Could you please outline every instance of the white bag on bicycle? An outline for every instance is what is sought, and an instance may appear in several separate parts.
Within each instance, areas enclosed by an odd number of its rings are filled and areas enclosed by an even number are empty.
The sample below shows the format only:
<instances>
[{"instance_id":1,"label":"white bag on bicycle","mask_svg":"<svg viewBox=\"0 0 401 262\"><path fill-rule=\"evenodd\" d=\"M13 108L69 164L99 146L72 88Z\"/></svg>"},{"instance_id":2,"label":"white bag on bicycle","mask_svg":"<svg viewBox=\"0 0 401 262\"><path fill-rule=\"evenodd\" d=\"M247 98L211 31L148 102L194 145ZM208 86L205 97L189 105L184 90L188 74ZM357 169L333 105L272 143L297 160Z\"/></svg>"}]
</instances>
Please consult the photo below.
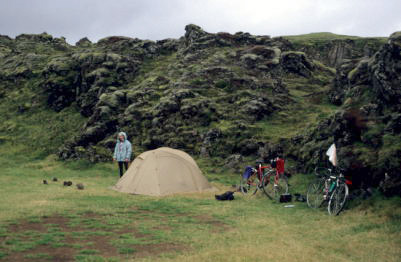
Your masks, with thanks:
<instances>
[{"instance_id":1,"label":"white bag on bicycle","mask_svg":"<svg viewBox=\"0 0 401 262\"><path fill-rule=\"evenodd\" d=\"M326 155L329 156L329 161L334 165L332 166L337 166L337 159L336 148L335 144L332 144L328 150L327 149Z\"/></svg>"}]
</instances>

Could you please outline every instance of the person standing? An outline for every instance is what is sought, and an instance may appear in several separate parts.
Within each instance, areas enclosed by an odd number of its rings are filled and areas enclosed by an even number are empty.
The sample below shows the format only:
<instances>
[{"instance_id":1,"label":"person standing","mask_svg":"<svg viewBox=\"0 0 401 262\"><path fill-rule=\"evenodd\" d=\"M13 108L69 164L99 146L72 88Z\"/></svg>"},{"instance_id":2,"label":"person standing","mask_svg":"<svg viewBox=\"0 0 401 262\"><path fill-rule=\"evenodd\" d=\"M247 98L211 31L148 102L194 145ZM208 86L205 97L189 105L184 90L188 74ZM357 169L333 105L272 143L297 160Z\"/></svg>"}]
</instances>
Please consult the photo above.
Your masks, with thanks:
<instances>
[{"instance_id":1,"label":"person standing","mask_svg":"<svg viewBox=\"0 0 401 262\"><path fill-rule=\"evenodd\" d=\"M125 172L128 168L128 165L130 161L132 152L132 147L130 142L128 141L127 136L125 132L120 132L118 135L117 143L116 144L113 157L113 161L117 161L118 162L120 178L123 176L124 172L124 166L125 168Z\"/></svg>"}]
</instances>

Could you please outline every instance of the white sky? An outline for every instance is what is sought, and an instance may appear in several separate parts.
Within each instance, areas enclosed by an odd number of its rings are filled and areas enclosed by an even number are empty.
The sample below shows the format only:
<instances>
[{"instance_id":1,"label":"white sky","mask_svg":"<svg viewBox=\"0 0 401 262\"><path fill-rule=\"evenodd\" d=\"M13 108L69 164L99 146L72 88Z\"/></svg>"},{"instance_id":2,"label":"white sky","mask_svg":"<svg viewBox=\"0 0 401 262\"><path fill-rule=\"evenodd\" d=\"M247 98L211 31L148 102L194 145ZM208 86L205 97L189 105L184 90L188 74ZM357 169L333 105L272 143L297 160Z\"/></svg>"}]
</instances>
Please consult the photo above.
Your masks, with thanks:
<instances>
[{"instance_id":1,"label":"white sky","mask_svg":"<svg viewBox=\"0 0 401 262\"><path fill-rule=\"evenodd\" d=\"M389 36L392 32L401 30L401 0L258 0L0 0L0 34L7 35L14 37L22 33L38 33L47 32L55 37L64 36L69 43L73 43L86 36L93 41L112 35L120 35L155 40L167 38L177 38L184 35L184 28L186 24L193 23L198 25L208 32L228 32L233 33L240 31L273 36L299 34L314 32L330 32L341 34L364 36Z\"/></svg>"}]
</instances>

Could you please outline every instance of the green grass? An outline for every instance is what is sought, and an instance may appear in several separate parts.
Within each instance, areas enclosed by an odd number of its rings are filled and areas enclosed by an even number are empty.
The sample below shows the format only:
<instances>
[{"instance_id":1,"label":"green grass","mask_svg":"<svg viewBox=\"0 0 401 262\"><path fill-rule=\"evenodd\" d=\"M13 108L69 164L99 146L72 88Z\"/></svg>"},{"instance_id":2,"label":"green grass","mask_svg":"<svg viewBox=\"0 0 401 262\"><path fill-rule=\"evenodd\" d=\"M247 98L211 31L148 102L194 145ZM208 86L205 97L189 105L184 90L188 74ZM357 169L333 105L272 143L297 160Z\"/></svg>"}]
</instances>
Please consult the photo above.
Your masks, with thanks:
<instances>
[{"instance_id":1,"label":"green grass","mask_svg":"<svg viewBox=\"0 0 401 262\"><path fill-rule=\"evenodd\" d=\"M339 107L335 106L329 102L326 95L329 88L329 79L327 75L331 74L330 72L326 72L326 74L317 75L310 79L300 78L288 78L284 81L289 91L291 101L293 102L285 106L282 110L263 120L255 123L255 127L259 130L258 135L267 141L278 142L280 139L293 137L300 133L300 131L316 127L319 122L333 114ZM320 85L315 83L321 81ZM319 79L320 76L323 80Z\"/></svg>"},{"instance_id":2,"label":"green grass","mask_svg":"<svg viewBox=\"0 0 401 262\"><path fill-rule=\"evenodd\" d=\"M352 36L335 34L330 32L317 32L315 33L304 34L298 35L292 35L282 36L290 40L295 40L293 41L300 40L308 41L315 40L325 40L344 39L352 39L361 38L357 36Z\"/></svg>"},{"instance_id":3,"label":"green grass","mask_svg":"<svg viewBox=\"0 0 401 262\"><path fill-rule=\"evenodd\" d=\"M365 37L353 36L336 34L328 32L316 32L318 33L313 33L297 35L292 35L282 36L285 38L291 41L296 43L305 42L327 41L336 40L350 39L355 40L362 39ZM387 39L387 37L368 37L371 39L376 39L385 42Z\"/></svg>"},{"instance_id":4,"label":"green grass","mask_svg":"<svg viewBox=\"0 0 401 262\"><path fill-rule=\"evenodd\" d=\"M0 146L0 151L3 156L6 155L13 159L29 160L42 159L51 154L55 154L62 143L72 137L75 133L81 129L85 119L78 113L74 107L68 108L56 114L50 109L46 108L43 104L44 98L36 95L31 89L36 87L28 86L8 93L7 97L1 99L0 106ZM24 112L19 113L18 105L23 105L28 103L29 105ZM31 100L38 100L32 104ZM1 161L9 158L3 157Z\"/></svg>"}]
</instances>

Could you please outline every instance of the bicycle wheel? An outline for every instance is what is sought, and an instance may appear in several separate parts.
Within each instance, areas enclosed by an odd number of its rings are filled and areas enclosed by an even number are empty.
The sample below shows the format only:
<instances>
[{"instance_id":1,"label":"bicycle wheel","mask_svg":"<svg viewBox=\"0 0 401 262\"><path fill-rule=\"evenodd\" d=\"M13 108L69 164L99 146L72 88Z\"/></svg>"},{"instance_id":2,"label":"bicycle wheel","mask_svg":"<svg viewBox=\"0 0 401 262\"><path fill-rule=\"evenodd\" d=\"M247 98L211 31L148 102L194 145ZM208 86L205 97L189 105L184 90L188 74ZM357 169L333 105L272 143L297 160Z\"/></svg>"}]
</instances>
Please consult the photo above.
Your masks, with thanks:
<instances>
[{"instance_id":1,"label":"bicycle wheel","mask_svg":"<svg viewBox=\"0 0 401 262\"><path fill-rule=\"evenodd\" d=\"M257 193L259 182L259 178L255 175L253 175L248 179L241 177L240 184L240 189L243 195L253 195Z\"/></svg>"},{"instance_id":2,"label":"bicycle wheel","mask_svg":"<svg viewBox=\"0 0 401 262\"><path fill-rule=\"evenodd\" d=\"M279 201L281 195L284 194L288 193L288 184L286 176L282 175L280 175L278 180L276 184L275 183L275 174L270 174L266 176L266 179L263 184L263 190L266 195L270 198Z\"/></svg>"},{"instance_id":3,"label":"bicycle wheel","mask_svg":"<svg viewBox=\"0 0 401 262\"><path fill-rule=\"evenodd\" d=\"M322 179L318 179L310 184L308 187L307 194L307 203L310 208L319 208L322 204L324 202L325 178L320 178Z\"/></svg>"},{"instance_id":4,"label":"bicycle wheel","mask_svg":"<svg viewBox=\"0 0 401 262\"><path fill-rule=\"evenodd\" d=\"M263 179L262 188L264 193L268 198L273 199L274 197L274 174L268 174L263 177Z\"/></svg>"},{"instance_id":5,"label":"bicycle wheel","mask_svg":"<svg viewBox=\"0 0 401 262\"><path fill-rule=\"evenodd\" d=\"M331 215L338 215L342 210L345 204L348 197L348 186L344 183L339 183L339 184L335 189L330 198L328 206L328 213Z\"/></svg>"}]
</instances>

